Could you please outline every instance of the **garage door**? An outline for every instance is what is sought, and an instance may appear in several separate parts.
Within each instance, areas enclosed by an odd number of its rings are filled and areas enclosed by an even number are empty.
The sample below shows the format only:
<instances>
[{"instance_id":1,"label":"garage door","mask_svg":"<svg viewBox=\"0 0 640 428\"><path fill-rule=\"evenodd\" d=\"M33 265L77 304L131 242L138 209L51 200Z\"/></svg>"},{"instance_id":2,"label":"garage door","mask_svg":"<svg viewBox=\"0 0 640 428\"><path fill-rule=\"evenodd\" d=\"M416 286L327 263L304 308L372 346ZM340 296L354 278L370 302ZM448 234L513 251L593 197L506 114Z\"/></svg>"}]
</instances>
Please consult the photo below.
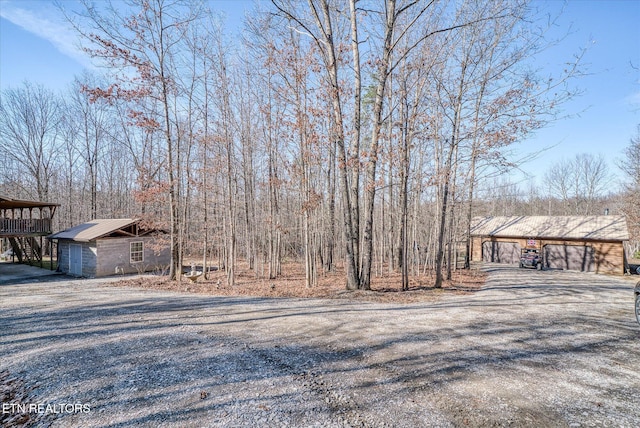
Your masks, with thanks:
<instances>
[{"instance_id":1,"label":"garage door","mask_svg":"<svg viewBox=\"0 0 640 428\"><path fill-rule=\"evenodd\" d=\"M545 265L548 268L563 269L567 270L584 271L588 272L594 270L594 251L592 247L588 246L560 245L548 245L544 246Z\"/></svg>"},{"instance_id":2,"label":"garage door","mask_svg":"<svg viewBox=\"0 0 640 428\"><path fill-rule=\"evenodd\" d=\"M482 255L483 261L488 262L511 264L515 264L519 263L521 250L519 243L515 242L489 242L483 242L482 247Z\"/></svg>"}]
</instances>

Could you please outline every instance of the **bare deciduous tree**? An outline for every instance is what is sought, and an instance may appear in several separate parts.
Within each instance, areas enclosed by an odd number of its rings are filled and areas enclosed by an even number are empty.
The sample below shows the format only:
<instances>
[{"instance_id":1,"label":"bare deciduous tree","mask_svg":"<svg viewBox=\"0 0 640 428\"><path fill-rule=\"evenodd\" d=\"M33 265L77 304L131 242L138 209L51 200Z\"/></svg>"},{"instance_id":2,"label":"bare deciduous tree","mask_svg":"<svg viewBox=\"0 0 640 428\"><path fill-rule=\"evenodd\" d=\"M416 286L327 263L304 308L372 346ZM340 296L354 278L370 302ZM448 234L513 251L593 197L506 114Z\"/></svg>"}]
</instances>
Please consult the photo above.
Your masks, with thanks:
<instances>
[{"instance_id":1,"label":"bare deciduous tree","mask_svg":"<svg viewBox=\"0 0 640 428\"><path fill-rule=\"evenodd\" d=\"M550 166L545 174L544 179L550 195L558 198L564 202L567 207L572 207L571 211L566 211L565 215L594 215L594 203L597 199L605 194L612 180L605 160L602 155L576 154L573 159L564 159Z\"/></svg>"},{"instance_id":2,"label":"bare deciduous tree","mask_svg":"<svg viewBox=\"0 0 640 428\"><path fill-rule=\"evenodd\" d=\"M55 172L58 153L61 113L58 97L42 86L25 82L22 87L4 90L0 99L0 148L21 171L28 180L22 187L25 194L32 198L45 201L49 198L50 186Z\"/></svg>"},{"instance_id":3,"label":"bare deciduous tree","mask_svg":"<svg viewBox=\"0 0 640 428\"><path fill-rule=\"evenodd\" d=\"M130 5L138 10L128 16L121 13L118 7L110 3L105 9L98 10L88 2L84 2L83 26L75 25L80 33L94 45L86 50L94 57L103 59L113 70L114 83L104 89L99 87L88 91L95 99L102 98L107 100L122 99L132 103L129 115L138 126L163 132L166 154L166 193L168 197L171 247L171 263L169 274L172 279L181 279L181 260L180 235L183 220L180 209L180 189L178 180L180 175L179 146L175 109L179 107L177 100L180 94L176 90L181 57L178 55L189 25L198 19L201 9L196 2L190 5L160 0L147 1L135 0ZM156 110L146 111L140 108L150 104L135 102L150 99L155 101Z\"/></svg>"}]
</instances>

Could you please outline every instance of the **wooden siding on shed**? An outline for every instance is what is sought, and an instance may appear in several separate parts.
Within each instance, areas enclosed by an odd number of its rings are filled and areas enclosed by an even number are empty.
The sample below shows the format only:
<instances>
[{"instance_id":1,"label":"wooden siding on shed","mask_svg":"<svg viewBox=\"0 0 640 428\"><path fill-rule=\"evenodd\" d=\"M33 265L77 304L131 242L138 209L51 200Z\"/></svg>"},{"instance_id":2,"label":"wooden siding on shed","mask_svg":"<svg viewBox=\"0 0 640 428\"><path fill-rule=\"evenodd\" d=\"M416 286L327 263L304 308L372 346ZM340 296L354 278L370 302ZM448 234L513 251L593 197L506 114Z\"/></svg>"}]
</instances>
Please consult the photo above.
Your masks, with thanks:
<instances>
[{"instance_id":1,"label":"wooden siding on shed","mask_svg":"<svg viewBox=\"0 0 640 428\"><path fill-rule=\"evenodd\" d=\"M144 237L109 238L89 242L80 242L62 239L58 240L58 257L59 271L69 274L69 267L70 245L79 245L82 249L82 277L98 277L114 275L118 273L138 273L156 270L164 270L170 264L170 252L168 246L163 245L157 255L155 250L158 245L157 238L146 236ZM130 263L130 242L144 242L144 261L140 263Z\"/></svg>"},{"instance_id":2,"label":"wooden siding on shed","mask_svg":"<svg viewBox=\"0 0 640 428\"><path fill-rule=\"evenodd\" d=\"M96 276L96 265L97 261L96 256L97 254L95 242L78 242L67 240L60 240L58 246L58 264L60 272L69 273L70 263L70 245L77 245L81 247L82 251L82 276L89 277Z\"/></svg>"},{"instance_id":3,"label":"wooden siding on shed","mask_svg":"<svg viewBox=\"0 0 640 428\"><path fill-rule=\"evenodd\" d=\"M65 273L68 271L69 265L69 241L59 241L57 247L57 260L58 270Z\"/></svg>"},{"instance_id":4,"label":"wooden siding on shed","mask_svg":"<svg viewBox=\"0 0 640 428\"><path fill-rule=\"evenodd\" d=\"M164 245L158 255L154 250L158 245L157 239L153 237L129 237L127 238L107 238L97 240L97 248L99 257L96 276L106 276L113 275L117 273L135 273L164 269L170 264L170 254L168 246ZM130 263L130 244L133 242L144 242L144 261L137 263Z\"/></svg>"}]
</instances>

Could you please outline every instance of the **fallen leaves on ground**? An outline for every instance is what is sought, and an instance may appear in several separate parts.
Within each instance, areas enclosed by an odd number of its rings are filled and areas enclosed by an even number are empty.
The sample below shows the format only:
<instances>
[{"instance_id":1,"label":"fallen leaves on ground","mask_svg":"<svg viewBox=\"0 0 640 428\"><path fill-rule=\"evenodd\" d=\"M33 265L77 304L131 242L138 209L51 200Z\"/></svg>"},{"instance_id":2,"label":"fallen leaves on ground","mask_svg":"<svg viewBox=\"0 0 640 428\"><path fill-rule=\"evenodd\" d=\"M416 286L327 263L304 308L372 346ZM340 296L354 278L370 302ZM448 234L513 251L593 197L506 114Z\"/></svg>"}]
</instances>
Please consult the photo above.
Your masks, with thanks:
<instances>
[{"instance_id":1,"label":"fallen leaves on ground","mask_svg":"<svg viewBox=\"0 0 640 428\"><path fill-rule=\"evenodd\" d=\"M22 413L20 406L28 406L31 402L28 395L28 392L23 381L16 377L11 376L8 371L4 370L0 372L0 402L3 406L3 410L0 413L0 427L25 427L32 426L35 422L27 412Z\"/></svg>"},{"instance_id":2,"label":"fallen leaves on ground","mask_svg":"<svg viewBox=\"0 0 640 428\"><path fill-rule=\"evenodd\" d=\"M221 270L210 271L206 280L203 275L193 282L183 276L181 281L171 281L165 276L147 275L134 277L111 283L111 285L193 293L220 296L247 296L281 298L327 298L348 299L394 303L409 303L436 300L445 293L468 293L478 290L485 283L486 273L478 270L457 270L453 272L451 280L445 280L442 289L434 288L435 276L432 271L410 277L409 290L401 291L401 273L389 272L379 273L372 278L371 290L346 290L346 280L344 274L340 272L318 273L318 284L310 288L305 285L303 266L291 263L282 266L282 274L275 279L269 279L261 273L242 266L236 268L235 284L231 286L227 285L226 271ZM201 267L196 266L197 270L202 271ZM191 270L185 267L185 272Z\"/></svg>"}]
</instances>

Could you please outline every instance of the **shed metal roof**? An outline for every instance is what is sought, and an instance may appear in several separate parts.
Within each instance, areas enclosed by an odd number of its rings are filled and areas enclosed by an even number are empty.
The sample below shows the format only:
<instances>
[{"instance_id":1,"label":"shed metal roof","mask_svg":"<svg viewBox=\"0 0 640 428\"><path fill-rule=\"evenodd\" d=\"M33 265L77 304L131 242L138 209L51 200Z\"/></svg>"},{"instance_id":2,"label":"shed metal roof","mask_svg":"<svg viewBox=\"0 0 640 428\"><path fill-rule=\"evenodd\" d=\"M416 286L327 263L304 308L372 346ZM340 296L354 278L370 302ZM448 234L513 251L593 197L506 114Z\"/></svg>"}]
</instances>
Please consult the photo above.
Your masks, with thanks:
<instances>
[{"instance_id":1,"label":"shed metal roof","mask_svg":"<svg viewBox=\"0 0 640 428\"><path fill-rule=\"evenodd\" d=\"M510 237L593 240L604 241L624 241L629 240L629 236L625 216L609 215L607 216L513 216L491 217L477 217L472 220L471 235L476 236Z\"/></svg>"},{"instance_id":2,"label":"shed metal roof","mask_svg":"<svg viewBox=\"0 0 640 428\"><path fill-rule=\"evenodd\" d=\"M50 239L66 239L87 242L109 235L119 230L127 227L135 223L139 222L139 219L123 218L125 219L98 219L83 223L49 236Z\"/></svg>"}]
</instances>

